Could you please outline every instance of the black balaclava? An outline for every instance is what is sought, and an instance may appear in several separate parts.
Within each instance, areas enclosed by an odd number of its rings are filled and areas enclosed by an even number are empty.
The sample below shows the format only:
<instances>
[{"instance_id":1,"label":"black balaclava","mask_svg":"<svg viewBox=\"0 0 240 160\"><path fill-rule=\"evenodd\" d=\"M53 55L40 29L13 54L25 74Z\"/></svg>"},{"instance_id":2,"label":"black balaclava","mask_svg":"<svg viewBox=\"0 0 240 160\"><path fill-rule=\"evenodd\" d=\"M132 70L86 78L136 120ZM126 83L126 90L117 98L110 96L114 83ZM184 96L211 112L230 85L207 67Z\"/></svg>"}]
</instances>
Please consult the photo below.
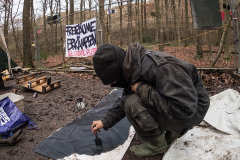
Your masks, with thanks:
<instances>
[{"instance_id":1,"label":"black balaclava","mask_svg":"<svg viewBox=\"0 0 240 160\"><path fill-rule=\"evenodd\" d=\"M126 52L121 48L120 47L109 44L105 44L101 46L97 49L97 50L93 57L93 65L96 72L96 73L103 83L105 85L107 85L117 81L115 84L111 85L113 87L120 87L125 88L128 86L125 81L123 75L123 63L125 56Z\"/></svg>"}]
</instances>

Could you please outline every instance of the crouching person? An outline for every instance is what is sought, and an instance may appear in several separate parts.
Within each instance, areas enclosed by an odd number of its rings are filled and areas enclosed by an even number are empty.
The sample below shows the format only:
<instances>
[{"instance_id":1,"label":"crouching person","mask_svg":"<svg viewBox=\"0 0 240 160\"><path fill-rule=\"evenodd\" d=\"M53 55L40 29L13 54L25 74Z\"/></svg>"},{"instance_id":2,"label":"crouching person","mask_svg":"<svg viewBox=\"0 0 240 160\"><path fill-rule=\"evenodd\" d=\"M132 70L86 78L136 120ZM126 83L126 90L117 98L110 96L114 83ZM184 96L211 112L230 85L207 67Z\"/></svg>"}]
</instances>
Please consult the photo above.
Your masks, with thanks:
<instances>
[{"instance_id":1,"label":"crouching person","mask_svg":"<svg viewBox=\"0 0 240 160\"><path fill-rule=\"evenodd\" d=\"M99 47L93 57L93 64L97 75L105 85L109 85L113 87L120 87L124 89L122 98L117 100L114 105L100 120L94 121L91 128L93 132L98 131L103 127L106 131L126 116L139 136L148 142L140 145L130 147L131 153L140 157L153 155L165 152L172 141L181 136L194 126L198 125L203 119L209 107L210 102L209 97L202 84L201 78L195 66L166 53L162 52L145 49L141 44L130 44L126 52L119 47L110 44L106 44Z\"/></svg>"}]
</instances>

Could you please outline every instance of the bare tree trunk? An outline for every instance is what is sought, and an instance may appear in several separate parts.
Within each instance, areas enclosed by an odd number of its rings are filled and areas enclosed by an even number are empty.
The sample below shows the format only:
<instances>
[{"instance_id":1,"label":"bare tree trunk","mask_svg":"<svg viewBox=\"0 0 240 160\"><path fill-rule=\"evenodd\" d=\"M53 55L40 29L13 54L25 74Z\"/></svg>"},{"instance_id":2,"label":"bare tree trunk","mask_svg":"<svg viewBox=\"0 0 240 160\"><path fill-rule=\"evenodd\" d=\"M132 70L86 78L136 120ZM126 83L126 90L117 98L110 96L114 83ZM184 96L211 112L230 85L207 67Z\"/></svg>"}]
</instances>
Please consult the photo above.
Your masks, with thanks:
<instances>
[{"instance_id":1,"label":"bare tree trunk","mask_svg":"<svg viewBox=\"0 0 240 160\"><path fill-rule=\"evenodd\" d=\"M136 10L137 20L136 25L137 23L137 38L139 43L141 43L141 25L140 20L139 9L140 11L139 6L139 0L136 0L137 9Z\"/></svg>"},{"instance_id":2,"label":"bare tree trunk","mask_svg":"<svg viewBox=\"0 0 240 160\"><path fill-rule=\"evenodd\" d=\"M80 21L82 24L83 20L83 5L84 1L82 0L80 2Z\"/></svg>"},{"instance_id":3,"label":"bare tree trunk","mask_svg":"<svg viewBox=\"0 0 240 160\"><path fill-rule=\"evenodd\" d=\"M223 28L219 28L217 31L217 35L216 36L217 38L215 40L215 45L218 46L219 46L222 36L223 32ZM223 6L223 0L219 0L219 5L222 6ZM220 11L223 12L223 8L222 10L223 7L220 7ZM224 24L224 20L222 20L222 24Z\"/></svg>"},{"instance_id":4,"label":"bare tree trunk","mask_svg":"<svg viewBox=\"0 0 240 160\"><path fill-rule=\"evenodd\" d=\"M120 37L119 42L120 40L120 46L124 45L123 44L123 35L122 37L123 33L123 29L122 18L122 6L123 8L122 4L122 0L120 0L120 2L119 1L119 0L118 1L118 3L120 3L120 5L118 4L119 5L120 15Z\"/></svg>"},{"instance_id":5,"label":"bare tree trunk","mask_svg":"<svg viewBox=\"0 0 240 160\"><path fill-rule=\"evenodd\" d=\"M31 38L31 45L34 40L34 27L35 29L34 24L35 24L34 21L35 23L34 11L33 4L33 0L30 0L30 8L31 6L30 13L30 32L31 36L30 34ZM31 51L32 49L31 53L34 53L34 49L35 48L31 47Z\"/></svg>"},{"instance_id":6,"label":"bare tree trunk","mask_svg":"<svg viewBox=\"0 0 240 160\"><path fill-rule=\"evenodd\" d=\"M13 4L12 2L11 13L11 22L13 33L14 42L16 47L17 53L19 53L15 55L18 56L19 54L21 61L22 59L23 58L18 44L17 37L14 25L13 12L12 14Z\"/></svg>"},{"instance_id":7,"label":"bare tree trunk","mask_svg":"<svg viewBox=\"0 0 240 160\"><path fill-rule=\"evenodd\" d=\"M108 43L111 43L111 12L108 14ZM110 11L112 10L111 5L111 0L109 0L108 10Z\"/></svg>"},{"instance_id":8,"label":"bare tree trunk","mask_svg":"<svg viewBox=\"0 0 240 160\"><path fill-rule=\"evenodd\" d=\"M166 34L166 41L169 42L169 29L168 22L169 24L168 20L168 16L169 12L168 7L168 0L165 0L165 8L166 22L166 32L165 30Z\"/></svg>"},{"instance_id":9,"label":"bare tree trunk","mask_svg":"<svg viewBox=\"0 0 240 160\"><path fill-rule=\"evenodd\" d=\"M189 33L188 35L189 31L189 23L188 10L188 0L185 0L185 14L186 28L186 32L185 32L187 39L189 37ZM189 44L188 40L185 40L185 46L188 46Z\"/></svg>"},{"instance_id":10,"label":"bare tree trunk","mask_svg":"<svg viewBox=\"0 0 240 160\"><path fill-rule=\"evenodd\" d=\"M66 25L70 24L68 22L69 17L68 16L68 0L65 0L66 4ZM81 1L82 1L83 0L81 0Z\"/></svg>"},{"instance_id":11,"label":"bare tree trunk","mask_svg":"<svg viewBox=\"0 0 240 160\"><path fill-rule=\"evenodd\" d=\"M53 33L53 22L50 23L51 31L51 43L49 48L51 49L51 54L53 54L53 43L54 45L53 35L54 31ZM53 15L53 0L50 0L50 10L51 22L53 19L52 20Z\"/></svg>"},{"instance_id":12,"label":"bare tree trunk","mask_svg":"<svg viewBox=\"0 0 240 160\"><path fill-rule=\"evenodd\" d=\"M159 36L160 26L160 21L159 23L160 15L159 17L160 11L159 1L160 2L159 0L155 0L155 4L156 18L156 28L157 34L156 34L158 39L155 40L159 41L159 40L158 36L159 38L158 34Z\"/></svg>"},{"instance_id":13,"label":"bare tree trunk","mask_svg":"<svg viewBox=\"0 0 240 160\"><path fill-rule=\"evenodd\" d=\"M221 38L223 33L223 28L219 28L221 29L218 29L217 33L217 37L215 41L216 46L220 45Z\"/></svg>"},{"instance_id":14,"label":"bare tree trunk","mask_svg":"<svg viewBox=\"0 0 240 160\"><path fill-rule=\"evenodd\" d=\"M201 58L203 57L203 53L202 50L203 52L202 47L202 36L199 36L196 38L197 42L197 48L196 57ZM197 32L198 35L202 33L201 29L200 31L199 29Z\"/></svg>"},{"instance_id":15,"label":"bare tree trunk","mask_svg":"<svg viewBox=\"0 0 240 160\"><path fill-rule=\"evenodd\" d=\"M62 49L63 60L63 64L65 64L65 49L64 51L63 46L65 42L63 39L62 25L61 19L60 21L60 34L62 42L61 51ZM58 0L59 6L59 18L61 18L61 0Z\"/></svg>"},{"instance_id":16,"label":"bare tree trunk","mask_svg":"<svg viewBox=\"0 0 240 160\"><path fill-rule=\"evenodd\" d=\"M147 26L147 20L146 7L146 0L144 0L144 27L146 30Z\"/></svg>"},{"instance_id":17,"label":"bare tree trunk","mask_svg":"<svg viewBox=\"0 0 240 160\"><path fill-rule=\"evenodd\" d=\"M73 16L74 10L74 0L70 0L70 16L71 14L70 19L70 24L74 24L74 14Z\"/></svg>"},{"instance_id":18,"label":"bare tree trunk","mask_svg":"<svg viewBox=\"0 0 240 160\"><path fill-rule=\"evenodd\" d=\"M176 40L176 35L175 37L177 30L177 20L176 11L177 13L176 7L175 0L170 0L172 1L171 5L172 4L173 13L174 17L173 15L174 23L174 28L175 28L173 32L172 30L173 34L174 40Z\"/></svg>"},{"instance_id":19,"label":"bare tree trunk","mask_svg":"<svg viewBox=\"0 0 240 160\"><path fill-rule=\"evenodd\" d=\"M157 28L158 40L160 44L164 43L163 42L163 36L161 20L160 7L160 0L155 0L156 18L156 24ZM163 51L163 46L164 45L159 45L159 51Z\"/></svg>"},{"instance_id":20,"label":"bare tree trunk","mask_svg":"<svg viewBox=\"0 0 240 160\"><path fill-rule=\"evenodd\" d=\"M159 31L157 22L157 18L155 16L155 24L156 28L155 41L157 43L159 43L159 37L158 39L159 35Z\"/></svg>"},{"instance_id":21,"label":"bare tree trunk","mask_svg":"<svg viewBox=\"0 0 240 160\"><path fill-rule=\"evenodd\" d=\"M138 0L136 0L134 5L133 14L134 19L133 20L134 27L133 28L133 41L139 42L138 39L139 41L138 32L138 11L137 7L138 9L137 4L138 4L137 1Z\"/></svg>"},{"instance_id":22,"label":"bare tree trunk","mask_svg":"<svg viewBox=\"0 0 240 160\"><path fill-rule=\"evenodd\" d=\"M102 30L102 38L103 42L101 43L105 44L105 38L106 40L105 35L105 25L104 12L105 14L104 9L104 0L99 0L99 6L100 4L99 8L100 6L99 12L100 10L100 22Z\"/></svg>"},{"instance_id":23,"label":"bare tree trunk","mask_svg":"<svg viewBox=\"0 0 240 160\"><path fill-rule=\"evenodd\" d=\"M91 20L91 9L92 1L90 0L88 0L89 4L89 14Z\"/></svg>"},{"instance_id":24,"label":"bare tree trunk","mask_svg":"<svg viewBox=\"0 0 240 160\"><path fill-rule=\"evenodd\" d=\"M229 55L230 51L230 31L228 28L226 31L226 34L224 46L224 53L223 58L228 60L229 58L230 60L230 53ZM224 24L226 24L228 19L230 18L230 9L229 11L227 6L224 10L225 18ZM229 5L227 0L223 0L223 3L227 5ZM226 25L225 27L227 27Z\"/></svg>"},{"instance_id":25,"label":"bare tree trunk","mask_svg":"<svg viewBox=\"0 0 240 160\"><path fill-rule=\"evenodd\" d=\"M85 1L83 3L84 7L84 11L83 14L84 12L83 21L86 21L86 10Z\"/></svg>"},{"instance_id":26,"label":"bare tree trunk","mask_svg":"<svg viewBox=\"0 0 240 160\"><path fill-rule=\"evenodd\" d=\"M181 12L181 8L179 7L181 7L180 3L181 5L181 0L179 0L178 3L178 12L177 16L178 14L177 22L178 22L177 26L178 40L178 46L180 46L180 36L181 38L180 33L180 26L181 20L180 22L181 18L181 14L180 16Z\"/></svg>"},{"instance_id":27,"label":"bare tree trunk","mask_svg":"<svg viewBox=\"0 0 240 160\"><path fill-rule=\"evenodd\" d=\"M210 61L212 64L213 60L213 56L211 43L210 34L212 33L207 33L207 40L210 53Z\"/></svg>"},{"instance_id":28,"label":"bare tree trunk","mask_svg":"<svg viewBox=\"0 0 240 160\"><path fill-rule=\"evenodd\" d=\"M130 43L132 43L132 6L131 2L133 1L129 1L128 6L128 25L129 35L128 33Z\"/></svg>"},{"instance_id":29,"label":"bare tree trunk","mask_svg":"<svg viewBox=\"0 0 240 160\"><path fill-rule=\"evenodd\" d=\"M140 25L141 23L140 28L140 42L142 45L143 41L143 27L144 21L143 23L144 18L144 14L143 5L143 0L141 0L141 20Z\"/></svg>"},{"instance_id":30,"label":"bare tree trunk","mask_svg":"<svg viewBox=\"0 0 240 160\"><path fill-rule=\"evenodd\" d=\"M57 30L58 21L59 20L55 21L55 26L56 24L55 29L55 55L59 55L57 53L58 42L57 41L58 37ZM58 14L58 10L59 6L57 5L59 5L57 0L56 3L56 14Z\"/></svg>"},{"instance_id":31,"label":"bare tree trunk","mask_svg":"<svg viewBox=\"0 0 240 160\"><path fill-rule=\"evenodd\" d=\"M163 44L163 34L164 36L163 27L163 18L162 17L163 13L161 14L160 15L160 35L159 33L160 38L159 36L160 44ZM159 46L159 51L164 51L164 46L162 45ZM162 4L162 8L163 8L163 4L161 3L159 4Z\"/></svg>"},{"instance_id":32,"label":"bare tree trunk","mask_svg":"<svg viewBox=\"0 0 240 160\"><path fill-rule=\"evenodd\" d=\"M30 42L31 35L29 31L30 29L30 22L29 18L30 8L30 0L26 0L24 1L23 12L23 19L22 17L23 21L23 67L33 67L33 63L31 51L31 40Z\"/></svg>"},{"instance_id":33,"label":"bare tree trunk","mask_svg":"<svg viewBox=\"0 0 240 160\"><path fill-rule=\"evenodd\" d=\"M46 25L44 25L44 58L45 58L47 51L47 32ZM46 11L47 7L46 0L44 0L43 9L43 24L46 24Z\"/></svg>"},{"instance_id":34,"label":"bare tree trunk","mask_svg":"<svg viewBox=\"0 0 240 160\"><path fill-rule=\"evenodd\" d=\"M5 4L5 9L4 24L4 35L7 46L8 46L9 38L8 28L9 20L9 7L10 5L7 1Z\"/></svg>"}]
</instances>

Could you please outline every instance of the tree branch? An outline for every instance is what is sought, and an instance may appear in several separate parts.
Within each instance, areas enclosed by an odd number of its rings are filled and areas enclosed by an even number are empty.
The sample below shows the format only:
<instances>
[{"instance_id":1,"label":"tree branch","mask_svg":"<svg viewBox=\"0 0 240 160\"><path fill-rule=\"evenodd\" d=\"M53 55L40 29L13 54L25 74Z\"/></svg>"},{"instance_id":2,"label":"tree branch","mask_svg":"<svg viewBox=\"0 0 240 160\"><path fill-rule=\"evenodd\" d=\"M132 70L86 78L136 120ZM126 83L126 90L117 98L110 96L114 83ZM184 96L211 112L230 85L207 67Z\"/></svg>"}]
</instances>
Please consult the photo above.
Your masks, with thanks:
<instances>
[{"instance_id":1,"label":"tree branch","mask_svg":"<svg viewBox=\"0 0 240 160\"><path fill-rule=\"evenodd\" d=\"M225 39L227 31L227 30L230 26L230 25L232 18L233 17L230 17L226 25L227 25L224 29L222 37L220 43L220 48L219 48L217 56L213 62L211 66L212 67L214 67L216 63L220 57L222 52L223 47L223 43ZM240 5L240 1L236 7L236 10ZM235 14L234 12L233 15Z\"/></svg>"}]
</instances>

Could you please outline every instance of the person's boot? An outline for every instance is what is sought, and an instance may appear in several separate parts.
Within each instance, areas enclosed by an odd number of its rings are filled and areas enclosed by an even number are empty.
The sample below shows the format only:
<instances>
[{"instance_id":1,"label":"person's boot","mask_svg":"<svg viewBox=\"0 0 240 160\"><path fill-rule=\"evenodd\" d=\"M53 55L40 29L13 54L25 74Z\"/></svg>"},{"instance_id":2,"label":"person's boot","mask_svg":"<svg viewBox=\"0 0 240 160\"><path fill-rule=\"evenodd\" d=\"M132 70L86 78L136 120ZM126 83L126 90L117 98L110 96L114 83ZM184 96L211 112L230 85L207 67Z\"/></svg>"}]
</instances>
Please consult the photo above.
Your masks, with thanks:
<instances>
[{"instance_id":1,"label":"person's boot","mask_svg":"<svg viewBox=\"0 0 240 160\"><path fill-rule=\"evenodd\" d=\"M130 147L131 154L135 155L140 157L149 156L155 155L160 153L164 153L168 148L167 142L165 140L165 133L162 134L162 135L155 140L151 142L147 142L143 144L135 146Z\"/></svg>"},{"instance_id":2,"label":"person's boot","mask_svg":"<svg viewBox=\"0 0 240 160\"><path fill-rule=\"evenodd\" d=\"M169 144L174 140L177 138L181 137L181 134L179 132L171 131L166 131L165 139L167 143L168 144Z\"/></svg>"}]
</instances>

